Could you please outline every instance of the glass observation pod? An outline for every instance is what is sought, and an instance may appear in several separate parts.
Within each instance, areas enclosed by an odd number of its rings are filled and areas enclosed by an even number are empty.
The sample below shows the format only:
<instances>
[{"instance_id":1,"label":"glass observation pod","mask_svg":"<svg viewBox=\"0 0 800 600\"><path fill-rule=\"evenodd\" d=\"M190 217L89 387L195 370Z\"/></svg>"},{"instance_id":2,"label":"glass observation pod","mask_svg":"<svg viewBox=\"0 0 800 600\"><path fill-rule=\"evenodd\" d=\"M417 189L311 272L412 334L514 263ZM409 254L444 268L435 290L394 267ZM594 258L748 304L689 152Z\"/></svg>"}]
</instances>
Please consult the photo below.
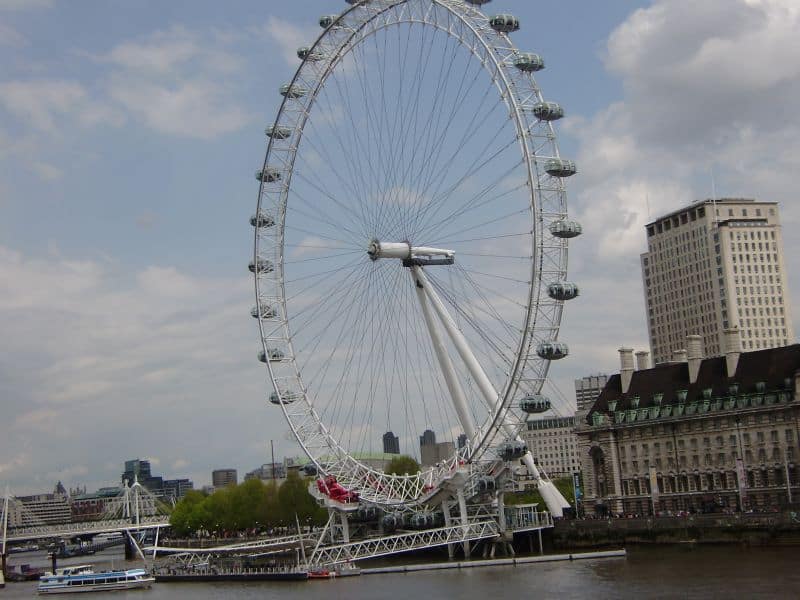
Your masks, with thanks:
<instances>
[{"instance_id":1,"label":"glass observation pod","mask_svg":"<svg viewBox=\"0 0 800 600\"><path fill-rule=\"evenodd\" d=\"M268 214L263 212L258 212L260 213L251 216L249 221L251 226L259 228L266 228L274 226L275 222L272 216Z\"/></svg>"},{"instance_id":2,"label":"glass observation pod","mask_svg":"<svg viewBox=\"0 0 800 600\"><path fill-rule=\"evenodd\" d=\"M540 55L532 53L522 53L515 58L513 63L516 68L524 72L537 72L545 68L544 60Z\"/></svg>"},{"instance_id":3,"label":"glass observation pod","mask_svg":"<svg viewBox=\"0 0 800 600\"><path fill-rule=\"evenodd\" d=\"M479 6L486 4L492 0L465 0L467 3Z\"/></svg>"},{"instance_id":4,"label":"glass observation pod","mask_svg":"<svg viewBox=\"0 0 800 600\"><path fill-rule=\"evenodd\" d=\"M292 130L288 128L273 125L265 128L265 134L269 137L282 140L291 137Z\"/></svg>"},{"instance_id":5,"label":"glass observation pod","mask_svg":"<svg viewBox=\"0 0 800 600\"><path fill-rule=\"evenodd\" d=\"M281 350L275 348L271 348L265 353L263 349L259 351L258 356L259 361L265 363L266 363L268 358L270 362L278 362L284 359L285 355Z\"/></svg>"},{"instance_id":6,"label":"glass observation pod","mask_svg":"<svg viewBox=\"0 0 800 600\"><path fill-rule=\"evenodd\" d=\"M556 300L570 300L576 298L579 294L579 289L576 284L569 282L554 282L549 284L547 290L550 297Z\"/></svg>"},{"instance_id":7,"label":"glass observation pod","mask_svg":"<svg viewBox=\"0 0 800 600\"><path fill-rule=\"evenodd\" d=\"M263 319L271 319L277 317L277 309L271 305L261 304L260 307L260 317ZM253 306L250 313L253 318L259 318L259 307Z\"/></svg>"},{"instance_id":8,"label":"glass observation pod","mask_svg":"<svg viewBox=\"0 0 800 600\"><path fill-rule=\"evenodd\" d=\"M300 86L288 84L285 84L280 87L279 91L282 96L293 99L301 98L307 94L308 90Z\"/></svg>"},{"instance_id":9,"label":"glass observation pod","mask_svg":"<svg viewBox=\"0 0 800 600\"><path fill-rule=\"evenodd\" d=\"M387 514L383 516L382 521L383 528L385 532L392 532L396 530L402 523L402 519L400 516L393 514Z\"/></svg>"},{"instance_id":10,"label":"glass observation pod","mask_svg":"<svg viewBox=\"0 0 800 600\"><path fill-rule=\"evenodd\" d=\"M369 521L377 519L378 515L378 509L373 506L361 506L358 510L356 514L357 518L362 521Z\"/></svg>"},{"instance_id":11,"label":"glass observation pod","mask_svg":"<svg viewBox=\"0 0 800 600\"><path fill-rule=\"evenodd\" d=\"M340 15L324 15L319 18L319 24L324 30L330 27L336 22Z\"/></svg>"},{"instance_id":12,"label":"glass observation pod","mask_svg":"<svg viewBox=\"0 0 800 600\"><path fill-rule=\"evenodd\" d=\"M540 102L534 105L532 112L537 118L543 121L554 121L564 117L564 109L559 103L546 101L544 102Z\"/></svg>"},{"instance_id":13,"label":"glass observation pod","mask_svg":"<svg viewBox=\"0 0 800 600\"><path fill-rule=\"evenodd\" d=\"M267 183L272 182L279 181L281 178L281 174L278 170L270 168L260 169L255 172L255 178L259 181Z\"/></svg>"},{"instance_id":14,"label":"glass observation pod","mask_svg":"<svg viewBox=\"0 0 800 600\"><path fill-rule=\"evenodd\" d=\"M508 14L501 14L490 17L489 26L496 31L502 33L510 33L519 30L520 26L519 20L515 16Z\"/></svg>"},{"instance_id":15,"label":"glass observation pod","mask_svg":"<svg viewBox=\"0 0 800 600\"><path fill-rule=\"evenodd\" d=\"M479 477L476 483L476 486L479 492L483 492L492 491L496 489L496 483L493 477Z\"/></svg>"},{"instance_id":16,"label":"glass observation pod","mask_svg":"<svg viewBox=\"0 0 800 600\"><path fill-rule=\"evenodd\" d=\"M569 177L577 173L575 162L571 160L556 158L551 158L546 161L544 167L545 171L550 175L556 177Z\"/></svg>"},{"instance_id":17,"label":"glass observation pod","mask_svg":"<svg viewBox=\"0 0 800 600\"><path fill-rule=\"evenodd\" d=\"M310 476L316 476L318 472L316 466L312 463L310 463L305 465L300 469L305 475Z\"/></svg>"},{"instance_id":18,"label":"glass observation pod","mask_svg":"<svg viewBox=\"0 0 800 600\"><path fill-rule=\"evenodd\" d=\"M559 220L550 224L549 229L552 235L559 238L573 238L582 234L582 226L577 221L569 220Z\"/></svg>"},{"instance_id":19,"label":"glass observation pod","mask_svg":"<svg viewBox=\"0 0 800 600\"><path fill-rule=\"evenodd\" d=\"M527 395L520 400L519 405L519 409L528 414L536 414L548 411L551 407L551 401L545 396L541 394L533 394L531 395Z\"/></svg>"},{"instance_id":20,"label":"glass observation pod","mask_svg":"<svg viewBox=\"0 0 800 600\"><path fill-rule=\"evenodd\" d=\"M508 461L517 460L523 457L527 453L528 449L525 443L519 440L511 440L501 443L498 447L498 453L504 461Z\"/></svg>"},{"instance_id":21,"label":"glass observation pod","mask_svg":"<svg viewBox=\"0 0 800 600\"><path fill-rule=\"evenodd\" d=\"M429 513L416 513L411 516L410 523L411 526L416 529L423 529L432 527L434 521L433 516Z\"/></svg>"},{"instance_id":22,"label":"glass observation pod","mask_svg":"<svg viewBox=\"0 0 800 600\"><path fill-rule=\"evenodd\" d=\"M256 262L250 261L248 267L251 273L268 273L274 271L274 266L272 262L266 259L258 259Z\"/></svg>"},{"instance_id":23,"label":"glass observation pod","mask_svg":"<svg viewBox=\"0 0 800 600\"><path fill-rule=\"evenodd\" d=\"M543 342L537 345L537 355L541 358L549 360L558 360L564 358L569 354L569 350L567 344L560 342L549 341L547 342Z\"/></svg>"},{"instance_id":24,"label":"glass observation pod","mask_svg":"<svg viewBox=\"0 0 800 600\"><path fill-rule=\"evenodd\" d=\"M282 404L289 404L295 401L299 396L296 392L292 392L288 391L281 394L281 398L274 390L269 396L270 403L277 405Z\"/></svg>"},{"instance_id":25,"label":"glass observation pod","mask_svg":"<svg viewBox=\"0 0 800 600\"><path fill-rule=\"evenodd\" d=\"M315 62L324 58L323 54L318 52L313 51L308 47L301 47L297 49L297 56L302 60L311 62Z\"/></svg>"}]
</instances>

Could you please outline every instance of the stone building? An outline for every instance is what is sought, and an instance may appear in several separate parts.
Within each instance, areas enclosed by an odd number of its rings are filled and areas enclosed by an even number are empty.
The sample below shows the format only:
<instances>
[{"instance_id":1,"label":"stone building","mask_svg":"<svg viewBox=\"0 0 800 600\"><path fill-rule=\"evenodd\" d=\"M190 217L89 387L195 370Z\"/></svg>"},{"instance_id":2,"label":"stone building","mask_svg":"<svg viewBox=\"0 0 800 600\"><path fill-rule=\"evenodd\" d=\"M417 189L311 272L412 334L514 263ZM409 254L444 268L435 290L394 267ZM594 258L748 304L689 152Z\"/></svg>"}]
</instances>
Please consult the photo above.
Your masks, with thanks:
<instances>
[{"instance_id":1,"label":"stone building","mask_svg":"<svg viewBox=\"0 0 800 600\"><path fill-rule=\"evenodd\" d=\"M775 202L757 202L751 199L726 198L701 201L658 218L646 226L648 251L640 256L647 312L649 340L655 364L671 361L673 351L680 348L688 334L699 334L709 355L721 355L723 351L723 330L736 326L740 329L743 349L747 351L787 345L794 339L778 207Z\"/></svg>"},{"instance_id":2,"label":"stone building","mask_svg":"<svg viewBox=\"0 0 800 600\"><path fill-rule=\"evenodd\" d=\"M605 512L644 514L687 511L712 511L746 509L772 509L800 496L800 474L797 469L800 409L797 392L800 375L800 344L741 353L739 334L736 328L725 331L725 356L703 358L701 336L687 336L687 350L674 362L634 370L632 350L621 348L621 372L610 377L606 387L578 429L580 459L584 476L584 505L587 514Z\"/></svg>"}]
</instances>

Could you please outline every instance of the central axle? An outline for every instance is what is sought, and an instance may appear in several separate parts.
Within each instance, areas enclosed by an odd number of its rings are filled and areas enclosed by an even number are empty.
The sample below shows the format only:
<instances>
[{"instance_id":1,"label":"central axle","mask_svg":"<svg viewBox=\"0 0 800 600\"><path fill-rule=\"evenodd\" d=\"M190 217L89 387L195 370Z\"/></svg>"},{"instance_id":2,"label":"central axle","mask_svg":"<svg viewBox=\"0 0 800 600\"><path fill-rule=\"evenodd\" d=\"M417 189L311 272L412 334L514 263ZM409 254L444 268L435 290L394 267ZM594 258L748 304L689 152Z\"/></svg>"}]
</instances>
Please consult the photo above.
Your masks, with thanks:
<instances>
[{"instance_id":1,"label":"central axle","mask_svg":"<svg viewBox=\"0 0 800 600\"><path fill-rule=\"evenodd\" d=\"M448 249L420 246L413 246L408 242L382 242L374 238L368 245L367 253L373 262L381 258L389 258L400 259L405 267L437 265L450 265L454 263L455 252Z\"/></svg>"}]
</instances>

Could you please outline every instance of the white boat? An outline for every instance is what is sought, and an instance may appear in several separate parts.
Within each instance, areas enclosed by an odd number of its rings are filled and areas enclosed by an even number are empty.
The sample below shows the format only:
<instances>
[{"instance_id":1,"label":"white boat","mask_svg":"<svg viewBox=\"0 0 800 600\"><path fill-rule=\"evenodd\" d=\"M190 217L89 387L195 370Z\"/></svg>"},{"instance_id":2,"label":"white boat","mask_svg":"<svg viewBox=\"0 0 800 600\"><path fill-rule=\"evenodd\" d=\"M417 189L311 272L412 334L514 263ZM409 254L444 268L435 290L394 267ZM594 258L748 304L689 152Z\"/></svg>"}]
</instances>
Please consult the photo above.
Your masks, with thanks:
<instances>
[{"instance_id":1,"label":"white boat","mask_svg":"<svg viewBox=\"0 0 800 600\"><path fill-rule=\"evenodd\" d=\"M108 571L96 573L91 565L80 565L57 569L55 573L48 572L39 579L38 594L45 594L124 590L149 587L156 580L143 569L134 569L118 571Z\"/></svg>"}]
</instances>

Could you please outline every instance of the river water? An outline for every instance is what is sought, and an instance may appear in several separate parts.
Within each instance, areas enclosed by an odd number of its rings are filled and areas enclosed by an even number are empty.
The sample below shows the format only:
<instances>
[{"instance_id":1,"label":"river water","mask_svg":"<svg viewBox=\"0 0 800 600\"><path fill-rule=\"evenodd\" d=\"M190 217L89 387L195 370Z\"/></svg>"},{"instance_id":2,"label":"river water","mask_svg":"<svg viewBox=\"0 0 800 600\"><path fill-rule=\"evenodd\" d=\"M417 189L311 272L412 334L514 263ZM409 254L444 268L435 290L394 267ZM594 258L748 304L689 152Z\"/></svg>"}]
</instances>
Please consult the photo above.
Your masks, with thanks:
<instances>
[{"instance_id":1,"label":"river water","mask_svg":"<svg viewBox=\"0 0 800 600\"><path fill-rule=\"evenodd\" d=\"M194 584L155 584L151 590L92 594L90 598L131 598L146 600L189 598L201 600L221 598L304 600L370 599L379 600L426 600L440 598L477 598L500 599L557 598L561 600L576 598L611 599L676 598L699 599L722 598L800 598L800 547L772 548L747 548L736 546L637 546L629 548L627 558L595 559L567 562L539 563L516 566L374 575L313 581ZM137 563L125 563L119 554L106 552L92 557L62 561L63 565L93 562L100 568L132 566ZM35 595L37 585L33 583L8 583L5 590L0 590L0 600L8 598L28 598ZM42 555L23 554L12 556L11 564L29 563L43 566L48 563Z\"/></svg>"}]
</instances>

